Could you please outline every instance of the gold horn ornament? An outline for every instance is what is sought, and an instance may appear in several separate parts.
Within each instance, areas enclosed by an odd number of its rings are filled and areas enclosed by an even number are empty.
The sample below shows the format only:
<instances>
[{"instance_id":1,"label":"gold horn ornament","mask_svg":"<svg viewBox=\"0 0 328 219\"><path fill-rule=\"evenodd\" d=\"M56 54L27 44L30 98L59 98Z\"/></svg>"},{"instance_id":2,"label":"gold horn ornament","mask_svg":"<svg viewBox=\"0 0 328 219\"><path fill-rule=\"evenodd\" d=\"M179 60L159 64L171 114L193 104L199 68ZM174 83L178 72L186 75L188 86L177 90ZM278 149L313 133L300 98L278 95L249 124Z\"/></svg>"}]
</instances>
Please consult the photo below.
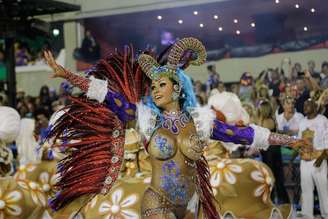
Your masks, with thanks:
<instances>
[{"instance_id":1,"label":"gold horn ornament","mask_svg":"<svg viewBox=\"0 0 328 219\"><path fill-rule=\"evenodd\" d=\"M201 65L205 63L207 55L206 50L204 46L198 39L191 37L187 38L184 38L175 43L169 53L167 67L173 70L176 70L185 51L190 50L197 53L197 59L190 62L190 64L195 65Z\"/></svg>"},{"instance_id":2,"label":"gold horn ornament","mask_svg":"<svg viewBox=\"0 0 328 219\"><path fill-rule=\"evenodd\" d=\"M143 71L150 79L155 80L164 75L169 77L177 81L180 85L179 79L176 73L178 67L181 59L185 51L190 50L197 53L197 59L189 62L193 65L200 65L206 62L206 51L204 46L198 39L191 37L188 38L184 38L176 42L171 49L168 56L168 61L166 65L161 67L158 63L152 56L145 54L141 54L138 59L138 63Z\"/></svg>"},{"instance_id":3,"label":"gold horn ornament","mask_svg":"<svg viewBox=\"0 0 328 219\"><path fill-rule=\"evenodd\" d=\"M153 73L154 66L156 68L160 66L157 62L152 56L145 54L141 54L138 59L138 62L142 70L150 79L154 78Z\"/></svg>"}]
</instances>

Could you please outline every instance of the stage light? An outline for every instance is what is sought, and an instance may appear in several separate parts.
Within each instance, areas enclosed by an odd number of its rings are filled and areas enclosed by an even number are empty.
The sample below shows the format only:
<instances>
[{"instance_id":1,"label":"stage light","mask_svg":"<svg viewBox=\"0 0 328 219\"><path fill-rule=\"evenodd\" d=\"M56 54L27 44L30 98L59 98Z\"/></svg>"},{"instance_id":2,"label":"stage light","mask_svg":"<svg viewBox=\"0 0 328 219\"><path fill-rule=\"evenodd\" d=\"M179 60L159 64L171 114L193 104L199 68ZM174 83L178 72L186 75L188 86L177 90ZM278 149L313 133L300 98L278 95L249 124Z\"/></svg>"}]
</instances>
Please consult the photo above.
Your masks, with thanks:
<instances>
[{"instance_id":1,"label":"stage light","mask_svg":"<svg viewBox=\"0 0 328 219\"><path fill-rule=\"evenodd\" d=\"M218 19L218 15L214 15L213 17L216 21Z\"/></svg>"},{"instance_id":2,"label":"stage light","mask_svg":"<svg viewBox=\"0 0 328 219\"><path fill-rule=\"evenodd\" d=\"M236 25L238 23L238 19L234 19L233 21Z\"/></svg>"},{"instance_id":3,"label":"stage light","mask_svg":"<svg viewBox=\"0 0 328 219\"><path fill-rule=\"evenodd\" d=\"M54 36L58 36L60 33L59 29L55 29L57 28L53 29L52 33L53 33Z\"/></svg>"},{"instance_id":4,"label":"stage light","mask_svg":"<svg viewBox=\"0 0 328 219\"><path fill-rule=\"evenodd\" d=\"M308 31L308 27L305 26L303 29L304 31Z\"/></svg>"},{"instance_id":5,"label":"stage light","mask_svg":"<svg viewBox=\"0 0 328 219\"><path fill-rule=\"evenodd\" d=\"M313 8L311 8L311 12L314 13L315 13L316 10Z\"/></svg>"},{"instance_id":6,"label":"stage light","mask_svg":"<svg viewBox=\"0 0 328 219\"><path fill-rule=\"evenodd\" d=\"M202 28L205 26L203 25L205 24L201 23L198 25Z\"/></svg>"},{"instance_id":7,"label":"stage light","mask_svg":"<svg viewBox=\"0 0 328 219\"><path fill-rule=\"evenodd\" d=\"M181 20L178 20L178 23L181 24L183 23L183 20L179 19Z\"/></svg>"},{"instance_id":8,"label":"stage light","mask_svg":"<svg viewBox=\"0 0 328 219\"><path fill-rule=\"evenodd\" d=\"M221 33L223 31L223 27L219 27L218 29Z\"/></svg>"},{"instance_id":9,"label":"stage light","mask_svg":"<svg viewBox=\"0 0 328 219\"><path fill-rule=\"evenodd\" d=\"M198 15L198 11L194 11L193 13L194 15Z\"/></svg>"},{"instance_id":10,"label":"stage light","mask_svg":"<svg viewBox=\"0 0 328 219\"><path fill-rule=\"evenodd\" d=\"M158 20L162 20L162 16L158 15L157 18Z\"/></svg>"},{"instance_id":11,"label":"stage light","mask_svg":"<svg viewBox=\"0 0 328 219\"><path fill-rule=\"evenodd\" d=\"M255 27L256 26L254 22L252 24L251 22L251 27Z\"/></svg>"},{"instance_id":12,"label":"stage light","mask_svg":"<svg viewBox=\"0 0 328 219\"><path fill-rule=\"evenodd\" d=\"M281 2L279 0L275 0L275 3L278 4Z\"/></svg>"},{"instance_id":13,"label":"stage light","mask_svg":"<svg viewBox=\"0 0 328 219\"><path fill-rule=\"evenodd\" d=\"M236 34L239 35L240 35L241 32L238 30L236 30Z\"/></svg>"},{"instance_id":14,"label":"stage light","mask_svg":"<svg viewBox=\"0 0 328 219\"><path fill-rule=\"evenodd\" d=\"M299 4L295 4L295 8L299 9L298 8L300 7Z\"/></svg>"}]
</instances>

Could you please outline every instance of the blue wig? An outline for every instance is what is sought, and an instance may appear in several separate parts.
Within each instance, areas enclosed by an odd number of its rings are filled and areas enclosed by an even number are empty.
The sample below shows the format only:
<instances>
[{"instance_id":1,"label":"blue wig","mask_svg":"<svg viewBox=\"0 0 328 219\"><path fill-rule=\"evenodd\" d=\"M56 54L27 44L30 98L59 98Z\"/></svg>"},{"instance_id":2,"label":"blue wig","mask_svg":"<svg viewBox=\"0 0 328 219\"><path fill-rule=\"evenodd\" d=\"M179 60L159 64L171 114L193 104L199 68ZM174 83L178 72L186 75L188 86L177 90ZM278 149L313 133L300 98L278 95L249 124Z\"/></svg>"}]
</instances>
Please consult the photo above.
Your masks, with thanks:
<instances>
[{"instance_id":1,"label":"blue wig","mask_svg":"<svg viewBox=\"0 0 328 219\"><path fill-rule=\"evenodd\" d=\"M180 86L182 86L181 92L180 95L180 104L183 104L179 107L182 107L182 111L187 111L189 107L190 108L195 107L197 106L197 102L192 83L190 78L188 75L187 76L183 70L178 68L176 72L176 74L178 77L180 82ZM160 109L157 107L153 101L151 96L147 96L145 99L145 105L146 105L151 108L153 112L155 112L161 119L162 115Z\"/></svg>"}]
</instances>

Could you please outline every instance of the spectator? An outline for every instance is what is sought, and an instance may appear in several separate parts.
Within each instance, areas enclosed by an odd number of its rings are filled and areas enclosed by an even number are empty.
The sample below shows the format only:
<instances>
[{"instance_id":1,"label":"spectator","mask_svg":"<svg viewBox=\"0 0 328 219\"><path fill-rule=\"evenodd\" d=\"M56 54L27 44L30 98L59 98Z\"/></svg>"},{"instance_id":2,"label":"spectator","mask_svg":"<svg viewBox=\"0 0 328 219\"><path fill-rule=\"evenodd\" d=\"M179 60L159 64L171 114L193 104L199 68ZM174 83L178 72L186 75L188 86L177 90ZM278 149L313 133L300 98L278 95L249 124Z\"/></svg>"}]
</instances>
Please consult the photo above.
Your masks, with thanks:
<instances>
[{"instance_id":1,"label":"spectator","mask_svg":"<svg viewBox=\"0 0 328 219\"><path fill-rule=\"evenodd\" d=\"M39 95L40 105L37 105L49 112L51 112L51 103L52 101L50 95L49 87L45 85L41 87Z\"/></svg>"},{"instance_id":2,"label":"spectator","mask_svg":"<svg viewBox=\"0 0 328 219\"><path fill-rule=\"evenodd\" d=\"M298 75L297 69L294 67L292 67L291 70L289 78L290 83L291 82L297 79Z\"/></svg>"},{"instance_id":3,"label":"spectator","mask_svg":"<svg viewBox=\"0 0 328 219\"><path fill-rule=\"evenodd\" d=\"M294 65L295 70L297 73L302 72L302 67L300 63L296 62Z\"/></svg>"},{"instance_id":4,"label":"spectator","mask_svg":"<svg viewBox=\"0 0 328 219\"><path fill-rule=\"evenodd\" d=\"M17 90L16 97L17 101L23 101L25 97L25 91L21 90L23 89L18 88Z\"/></svg>"},{"instance_id":5,"label":"spectator","mask_svg":"<svg viewBox=\"0 0 328 219\"><path fill-rule=\"evenodd\" d=\"M16 65L19 66L28 65L31 60L31 56L26 46L22 44L18 43L17 45L16 43L16 49L15 53L16 59Z\"/></svg>"},{"instance_id":6,"label":"spectator","mask_svg":"<svg viewBox=\"0 0 328 219\"><path fill-rule=\"evenodd\" d=\"M271 89L271 93L269 89L266 85L262 85L257 92L256 99L256 103L255 105L257 109L259 105L259 104L265 100L269 100L271 99L272 91Z\"/></svg>"},{"instance_id":7,"label":"spectator","mask_svg":"<svg viewBox=\"0 0 328 219\"><path fill-rule=\"evenodd\" d=\"M218 81L217 87L215 87L210 91L209 96L211 96L215 94L216 93L221 93L225 91L226 90L225 87L224 83L220 81L219 83Z\"/></svg>"},{"instance_id":8,"label":"spectator","mask_svg":"<svg viewBox=\"0 0 328 219\"><path fill-rule=\"evenodd\" d=\"M247 72L246 72L244 73L243 73L240 79L240 85L239 92L238 96L239 96L241 101L244 102L250 102L252 98L253 88L253 78L251 74Z\"/></svg>"},{"instance_id":9,"label":"spectator","mask_svg":"<svg viewBox=\"0 0 328 219\"><path fill-rule=\"evenodd\" d=\"M297 90L297 94L296 103L295 102L297 112L302 113L304 116L304 104L307 99L310 98L310 93L308 89L306 87L305 82L303 77L298 77L296 81Z\"/></svg>"},{"instance_id":10,"label":"spectator","mask_svg":"<svg viewBox=\"0 0 328 219\"><path fill-rule=\"evenodd\" d=\"M280 93L280 84L281 82L279 73L278 69L269 69L269 73L268 71L269 77L269 89L272 90L272 97L277 98L279 97Z\"/></svg>"},{"instance_id":11,"label":"spectator","mask_svg":"<svg viewBox=\"0 0 328 219\"><path fill-rule=\"evenodd\" d=\"M277 123L277 128L279 133L287 134L293 136L297 136L298 134L299 126L299 122L305 117L300 113L296 112L295 107L295 100L291 97L286 96L282 103L283 107L283 113L279 114L276 119Z\"/></svg>"},{"instance_id":12,"label":"spectator","mask_svg":"<svg viewBox=\"0 0 328 219\"><path fill-rule=\"evenodd\" d=\"M19 101L17 104L17 109L22 119L23 118L28 118L28 113L29 111L27 105L24 101Z\"/></svg>"},{"instance_id":13,"label":"spectator","mask_svg":"<svg viewBox=\"0 0 328 219\"><path fill-rule=\"evenodd\" d=\"M230 88L232 93L237 94L235 95L239 96L239 92L240 88L239 84L232 84Z\"/></svg>"},{"instance_id":14,"label":"spectator","mask_svg":"<svg viewBox=\"0 0 328 219\"><path fill-rule=\"evenodd\" d=\"M27 97L26 101L26 105L28 109L28 114L27 112L26 118L34 118L35 114L35 112L36 108L34 103L34 99L30 98L32 99L28 99Z\"/></svg>"},{"instance_id":15,"label":"spectator","mask_svg":"<svg viewBox=\"0 0 328 219\"><path fill-rule=\"evenodd\" d=\"M283 166L282 162L281 149L279 146L270 146L267 151L261 151L262 158L263 162L267 164L271 169L274 175L275 179L275 192L272 193L272 198L277 197L278 203L282 204L283 203L289 203L289 198L286 190L284 186L284 176L282 170ZM273 118L273 110L271 105L269 101L262 101L258 109L257 113L257 117L256 121L257 125L267 128L274 133L276 130L276 126L275 121Z\"/></svg>"},{"instance_id":16,"label":"spectator","mask_svg":"<svg viewBox=\"0 0 328 219\"><path fill-rule=\"evenodd\" d=\"M323 150L328 149L328 140L327 136L328 124L328 119L322 115L318 114L316 104L313 99L307 99L304 104L304 112L307 117L300 122L298 137L306 140L312 144L301 149L300 153L301 157L300 171L301 175L302 205L302 215L306 218L314 218L313 213L313 198L314 184L316 187L318 192L321 216L324 218L328 218L328 195L327 162L325 159L318 167L314 165L316 160L321 156Z\"/></svg>"},{"instance_id":17,"label":"spectator","mask_svg":"<svg viewBox=\"0 0 328 219\"><path fill-rule=\"evenodd\" d=\"M262 71L256 79L255 82L255 89L258 90L262 85L267 84L268 76L267 77L267 73L264 69L264 71Z\"/></svg>"},{"instance_id":18,"label":"spectator","mask_svg":"<svg viewBox=\"0 0 328 219\"><path fill-rule=\"evenodd\" d=\"M294 98L296 97L293 97L292 92L293 87L291 83L287 83L285 87L285 92L284 92L286 97L292 97Z\"/></svg>"},{"instance_id":19,"label":"spectator","mask_svg":"<svg viewBox=\"0 0 328 219\"><path fill-rule=\"evenodd\" d=\"M76 59L80 59L87 62L94 62L100 59L100 47L98 43L96 41L90 30L86 30L84 39L83 39L81 47L74 52L74 56Z\"/></svg>"},{"instance_id":20,"label":"spectator","mask_svg":"<svg viewBox=\"0 0 328 219\"><path fill-rule=\"evenodd\" d=\"M209 93L213 88L217 87L218 84L220 80L220 75L216 72L216 68L215 65L208 65L207 67L208 75L208 79L206 84L207 88L207 93Z\"/></svg>"},{"instance_id":21,"label":"spectator","mask_svg":"<svg viewBox=\"0 0 328 219\"><path fill-rule=\"evenodd\" d=\"M38 142L42 140L46 137L49 120L50 116L49 112L42 108L41 108L35 111L35 130L34 135L35 135Z\"/></svg>"},{"instance_id":22,"label":"spectator","mask_svg":"<svg viewBox=\"0 0 328 219\"><path fill-rule=\"evenodd\" d=\"M256 117L255 108L253 104L251 103L243 103L243 105L242 105L244 109L245 109L249 116L249 122L250 124L255 123L256 118L254 117Z\"/></svg>"},{"instance_id":23,"label":"spectator","mask_svg":"<svg viewBox=\"0 0 328 219\"><path fill-rule=\"evenodd\" d=\"M206 87L204 90L204 87L202 83L200 83L202 82L198 80L194 83L195 95L199 97L197 98L202 100L199 101L199 103L203 103L204 104L206 102L207 98L206 91Z\"/></svg>"},{"instance_id":24,"label":"spectator","mask_svg":"<svg viewBox=\"0 0 328 219\"><path fill-rule=\"evenodd\" d=\"M227 91L226 90L224 83L221 81L219 81L218 86L217 88L220 93L225 92L223 91Z\"/></svg>"},{"instance_id":25,"label":"spectator","mask_svg":"<svg viewBox=\"0 0 328 219\"><path fill-rule=\"evenodd\" d=\"M49 97L51 102L55 101L59 98L58 97L56 93L56 89L54 88L49 88Z\"/></svg>"},{"instance_id":26,"label":"spectator","mask_svg":"<svg viewBox=\"0 0 328 219\"><path fill-rule=\"evenodd\" d=\"M328 117L328 89L324 90L320 97L318 101L319 109L319 113L323 114L327 119Z\"/></svg>"},{"instance_id":27,"label":"spectator","mask_svg":"<svg viewBox=\"0 0 328 219\"><path fill-rule=\"evenodd\" d=\"M322 80L320 85L321 89L327 89L328 87L328 62L324 62L322 65L321 70L320 77L321 75Z\"/></svg>"},{"instance_id":28,"label":"spectator","mask_svg":"<svg viewBox=\"0 0 328 219\"><path fill-rule=\"evenodd\" d=\"M319 76L320 78L320 73L315 71L315 62L313 60L309 60L307 64L308 64L308 70L312 76L312 77L316 77L315 78Z\"/></svg>"}]
</instances>

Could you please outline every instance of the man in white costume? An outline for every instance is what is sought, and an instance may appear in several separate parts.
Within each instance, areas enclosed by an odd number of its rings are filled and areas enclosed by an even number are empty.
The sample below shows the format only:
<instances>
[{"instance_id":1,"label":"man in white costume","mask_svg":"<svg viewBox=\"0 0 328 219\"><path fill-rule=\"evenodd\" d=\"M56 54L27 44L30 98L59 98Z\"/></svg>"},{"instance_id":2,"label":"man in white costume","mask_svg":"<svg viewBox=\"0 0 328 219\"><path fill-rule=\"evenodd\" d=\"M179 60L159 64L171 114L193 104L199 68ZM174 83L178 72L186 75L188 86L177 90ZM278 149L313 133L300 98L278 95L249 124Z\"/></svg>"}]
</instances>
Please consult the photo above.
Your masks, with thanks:
<instances>
[{"instance_id":1,"label":"man in white costume","mask_svg":"<svg viewBox=\"0 0 328 219\"><path fill-rule=\"evenodd\" d=\"M311 146L302 148L300 152L301 158L301 163L300 167L301 175L302 203L302 214L304 219L313 219L313 198L314 184L316 187L318 192L321 216L325 219L328 219L328 191L327 168L327 161L323 160L318 167L316 160L321 156L325 154L328 147L328 119L324 116L318 113L316 104L313 99L308 99L304 105L304 112L306 116L300 123L299 130L299 137L307 140L314 144Z\"/></svg>"}]
</instances>

